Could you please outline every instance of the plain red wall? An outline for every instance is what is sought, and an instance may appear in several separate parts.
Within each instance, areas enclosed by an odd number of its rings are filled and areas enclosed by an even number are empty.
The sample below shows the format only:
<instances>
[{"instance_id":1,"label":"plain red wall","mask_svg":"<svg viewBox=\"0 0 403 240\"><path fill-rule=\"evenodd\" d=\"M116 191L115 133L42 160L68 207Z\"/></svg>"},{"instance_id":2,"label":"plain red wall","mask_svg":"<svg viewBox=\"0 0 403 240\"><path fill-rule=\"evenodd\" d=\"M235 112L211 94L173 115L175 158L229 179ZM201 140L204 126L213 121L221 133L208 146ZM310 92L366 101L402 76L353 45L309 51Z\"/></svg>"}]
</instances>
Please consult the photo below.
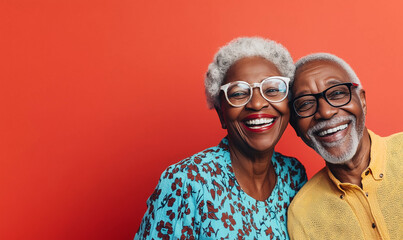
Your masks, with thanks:
<instances>
[{"instance_id":1,"label":"plain red wall","mask_svg":"<svg viewBox=\"0 0 403 240\"><path fill-rule=\"evenodd\" d=\"M368 115L366 126L383 136L402 130L401 120L403 116L401 103L402 89L403 32L402 1L295 1L207 1L61 0L21 0L17 1L1 1L0 7L0 239L12 240L17 239L132 239L146 209L146 200L153 190L162 171L168 166L207 147L216 145L226 133L221 129L215 112L207 109L203 88L204 73L218 48L235 37L257 35L277 40L287 47L295 59L312 52L323 51L335 53L349 62L362 81L367 92ZM282 153L298 157L304 164L310 177L325 164L295 136L290 126L276 149Z\"/></svg>"}]
</instances>

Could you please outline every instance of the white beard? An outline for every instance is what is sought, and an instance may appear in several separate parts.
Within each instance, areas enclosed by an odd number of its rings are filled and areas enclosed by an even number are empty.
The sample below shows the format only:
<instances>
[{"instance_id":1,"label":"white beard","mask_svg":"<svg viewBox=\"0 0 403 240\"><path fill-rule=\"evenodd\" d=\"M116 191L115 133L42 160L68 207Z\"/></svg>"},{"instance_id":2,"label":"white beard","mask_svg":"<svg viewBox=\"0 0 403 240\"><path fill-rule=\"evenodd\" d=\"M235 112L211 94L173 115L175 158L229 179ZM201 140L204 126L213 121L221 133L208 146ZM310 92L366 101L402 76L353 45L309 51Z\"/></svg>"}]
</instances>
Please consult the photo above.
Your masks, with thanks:
<instances>
[{"instance_id":1,"label":"white beard","mask_svg":"<svg viewBox=\"0 0 403 240\"><path fill-rule=\"evenodd\" d=\"M325 161L334 164L342 164L347 162L351 160L356 153L357 149L362 137L365 124L365 117L363 114L363 120L357 127L356 124L357 121L355 116L351 115L343 117L335 117L330 120L318 123L310 129L308 130L307 134L311 140L305 142L311 147L319 154L323 157ZM316 139L316 135L314 133L324 128L334 126L340 123L346 121L351 121L350 125L351 127L350 136L346 136L338 141L332 142L331 143L321 142ZM327 148L334 148L341 145L347 146L347 149L340 151L336 154L332 154L325 149Z\"/></svg>"}]
</instances>

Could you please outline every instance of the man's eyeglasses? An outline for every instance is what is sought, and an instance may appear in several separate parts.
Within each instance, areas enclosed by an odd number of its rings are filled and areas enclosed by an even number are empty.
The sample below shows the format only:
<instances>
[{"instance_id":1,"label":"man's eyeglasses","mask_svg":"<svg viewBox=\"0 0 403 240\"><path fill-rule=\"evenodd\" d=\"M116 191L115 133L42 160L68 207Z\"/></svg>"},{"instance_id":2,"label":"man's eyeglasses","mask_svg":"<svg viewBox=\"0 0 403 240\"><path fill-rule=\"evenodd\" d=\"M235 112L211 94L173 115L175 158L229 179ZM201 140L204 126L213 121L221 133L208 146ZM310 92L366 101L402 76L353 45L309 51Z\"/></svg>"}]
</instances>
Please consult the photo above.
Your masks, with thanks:
<instances>
[{"instance_id":1,"label":"man's eyeglasses","mask_svg":"<svg viewBox=\"0 0 403 240\"><path fill-rule=\"evenodd\" d=\"M354 83L341 83L328 88L322 92L315 94L308 94L300 96L296 98L292 101L292 105L295 112L299 117L304 118L312 116L317 112L319 103L319 98L322 97L325 99L328 104L334 107L340 107L348 104L351 100L351 87L358 87L358 84Z\"/></svg>"},{"instance_id":2,"label":"man's eyeglasses","mask_svg":"<svg viewBox=\"0 0 403 240\"><path fill-rule=\"evenodd\" d=\"M253 88L258 87L263 98L269 102L280 102L284 100L287 96L289 87L288 88L290 79L286 77L274 76L264 79L262 82L250 84L246 82L242 81L231 82L221 86L220 90L224 91L226 99L231 106L236 107L241 107L247 104L251 100L253 93Z\"/></svg>"}]
</instances>

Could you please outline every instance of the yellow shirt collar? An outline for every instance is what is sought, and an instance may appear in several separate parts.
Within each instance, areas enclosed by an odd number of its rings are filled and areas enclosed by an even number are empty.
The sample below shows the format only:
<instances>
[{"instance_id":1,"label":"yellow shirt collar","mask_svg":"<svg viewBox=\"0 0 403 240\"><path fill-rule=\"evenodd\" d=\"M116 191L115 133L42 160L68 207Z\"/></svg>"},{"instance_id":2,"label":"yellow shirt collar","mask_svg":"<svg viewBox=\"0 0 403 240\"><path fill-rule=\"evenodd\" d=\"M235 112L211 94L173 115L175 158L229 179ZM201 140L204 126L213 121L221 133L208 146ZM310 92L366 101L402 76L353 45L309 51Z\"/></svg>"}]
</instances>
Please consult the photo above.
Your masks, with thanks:
<instances>
[{"instance_id":1,"label":"yellow shirt collar","mask_svg":"<svg viewBox=\"0 0 403 240\"><path fill-rule=\"evenodd\" d=\"M363 174L365 174L366 171L370 170L374 179L377 180L382 180L385 176L386 160L386 154L387 148L385 140L371 131L369 130L368 130L370 137L371 141L370 162L370 163L367 169Z\"/></svg>"},{"instance_id":2,"label":"yellow shirt collar","mask_svg":"<svg viewBox=\"0 0 403 240\"><path fill-rule=\"evenodd\" d=\"M381 180L385 177L386 157L386 144L384 140L379 136L372 132L373 131L368 130L371 142L370 159L370 163L368 167L362 174L362 178L370 175L376 180ZM329 177L332 181L338 188L339 190L344 191L340 184L342 184L332 173L326 165L327 172ZM366 175L367 170L370 172Z\"/></svg>"}]
</instances>

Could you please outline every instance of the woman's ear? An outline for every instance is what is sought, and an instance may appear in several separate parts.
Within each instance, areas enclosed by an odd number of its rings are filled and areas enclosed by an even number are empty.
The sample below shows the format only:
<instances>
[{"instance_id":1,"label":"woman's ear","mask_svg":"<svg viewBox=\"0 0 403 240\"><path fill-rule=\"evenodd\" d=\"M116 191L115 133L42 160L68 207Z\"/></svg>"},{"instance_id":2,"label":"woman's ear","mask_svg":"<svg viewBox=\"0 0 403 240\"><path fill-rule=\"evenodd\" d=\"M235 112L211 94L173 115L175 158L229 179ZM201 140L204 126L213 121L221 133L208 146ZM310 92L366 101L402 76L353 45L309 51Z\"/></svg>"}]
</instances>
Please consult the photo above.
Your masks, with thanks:
<instances>
[{"instance_id":1,"label":"woman's ear","mask_svg":"<svg viewBox=\"0 0 403 240\"><path fill-rule=\"evenodd\" d=\"M215 109L217 113L221 123L221 125L223 129L227 129L227 128L223 115L222 111L219 107L215 106Z\"/></svg>"}]
</instances>

